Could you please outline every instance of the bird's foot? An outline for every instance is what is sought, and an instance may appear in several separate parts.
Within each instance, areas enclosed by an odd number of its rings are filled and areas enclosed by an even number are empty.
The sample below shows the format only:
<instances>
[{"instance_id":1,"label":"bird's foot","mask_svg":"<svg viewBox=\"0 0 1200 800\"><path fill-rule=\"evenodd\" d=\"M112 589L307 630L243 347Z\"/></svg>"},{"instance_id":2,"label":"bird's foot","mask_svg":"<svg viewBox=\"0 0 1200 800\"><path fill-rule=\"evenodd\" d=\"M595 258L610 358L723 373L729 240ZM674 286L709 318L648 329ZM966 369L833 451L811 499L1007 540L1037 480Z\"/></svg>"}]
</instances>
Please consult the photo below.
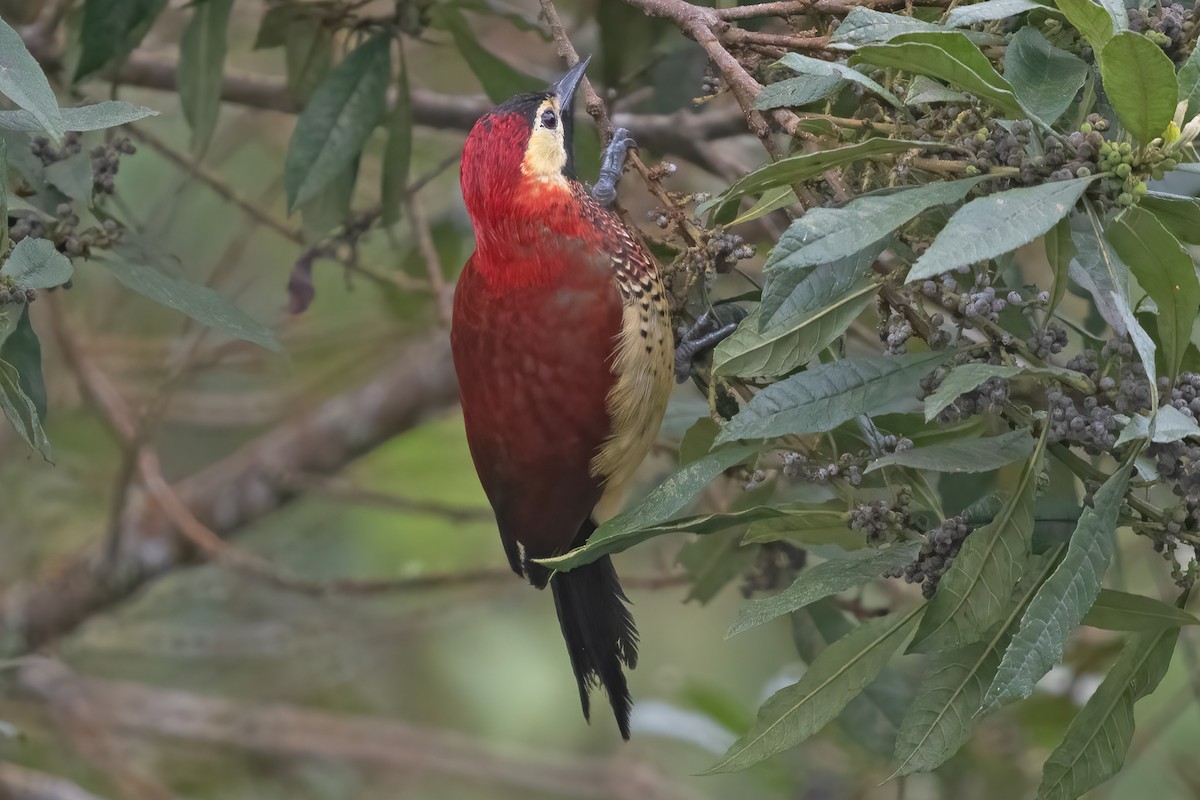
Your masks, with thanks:
<instances>
[{"instance_id":1,"label":"bird's foot","mask_svg":"<svg viewBox=\"0 0 1200 800\"><path fill-rule=\"evenodd\" d=\"M746 315L746 311L737 305L727 304L705 311L682 336L675 349L675 364L674 369L677 383L683 383L691 376L694 361L697 356L714 348L737 329L739 323Z\"/></svg>"},{"instance_id":2,"label":"bird's foot","mask_svg":"<svg viewBox=\"0 0 1200 800\"><path fill-rule=\"evenodd\" d=\"M611 207L617 196L617 185L621 176L628 150L637 148L637 144L628 130L624 128L616 128L603 155L598 179L591 191L592 197L604 207Z\"/></svg>"}]
</instances>

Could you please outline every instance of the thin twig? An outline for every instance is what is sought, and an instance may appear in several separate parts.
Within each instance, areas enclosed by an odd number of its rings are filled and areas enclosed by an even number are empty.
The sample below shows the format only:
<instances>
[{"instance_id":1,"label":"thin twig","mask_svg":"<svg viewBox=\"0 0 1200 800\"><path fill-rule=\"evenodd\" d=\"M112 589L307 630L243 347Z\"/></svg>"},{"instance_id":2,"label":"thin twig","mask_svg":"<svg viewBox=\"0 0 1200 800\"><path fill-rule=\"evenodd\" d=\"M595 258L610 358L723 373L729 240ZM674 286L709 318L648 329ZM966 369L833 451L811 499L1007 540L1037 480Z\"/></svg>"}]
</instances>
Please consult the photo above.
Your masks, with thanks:
<instances>
[{"instance_id":1,"label":"thin twig","mask_svg":"<svg viewBox=\"0 0 1200 800\"><path fill-rule=\"evenodd\" d=\"M452 290L448 290L441 263L424 208L415 192L409 192L407 198L408 217L418 249L425 264L431 290L436 300L439 318L442 325L448 327L451 321L452 305Z\"/></svg>"}]
</instances>

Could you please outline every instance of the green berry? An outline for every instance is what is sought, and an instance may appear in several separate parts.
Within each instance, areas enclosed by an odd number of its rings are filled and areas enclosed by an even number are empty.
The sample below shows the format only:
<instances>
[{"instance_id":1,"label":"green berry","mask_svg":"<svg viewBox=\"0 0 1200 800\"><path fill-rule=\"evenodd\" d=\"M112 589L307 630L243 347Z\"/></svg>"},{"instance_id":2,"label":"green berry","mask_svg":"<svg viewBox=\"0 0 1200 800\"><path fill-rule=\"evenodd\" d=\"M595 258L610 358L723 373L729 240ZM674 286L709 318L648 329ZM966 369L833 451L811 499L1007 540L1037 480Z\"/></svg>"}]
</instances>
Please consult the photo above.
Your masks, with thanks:
<instances>
[{"instance_id":1,"label":"green berry","mask_svg":"<svg viewBox=\"0 0 1200 800\"><path fill-rule=\"evenodd\" d=\"M1117 176L1121 178L1125 178L1129 176L1132 171L1131 165L1124 163L1120 163L1115 167L1114 171Z\"/></svg>"},{"instance_id":2,"label":"green berry","mask_svg":"<svg viewBox=\"0 0 1200 800\"><path fill-rule=\"evenodd\" d=\"M1132 153L1132 145L1128 142L1121 142L1118 146L1119 152L1124 155Z\"/></svg>"},{"instance_id":3,"label":"green berry","mask_svg":"<svg viewBox=\"0 0 1200 800\"><path fill-rule=\"evenodd\" d=\"M1079 130L1084 133L1088 133L1092 131L1094 127L1089 123L1085 122L1081 124Z\"/></svg>"},{"instance_id":4,"label":"green berry","mask_svg":"<svg viewBox=\"0 0 1200 800\"><path fill-rule=\"evenodd\" d=\"M1148 192L1148 184L1144 181L1140 181L1133 186L1132 193L1136 198L1144 195Z\"/></svg>"},{"instance_id":5,"label":"green berry","mask_svg":"<svg viewBox=\"0 0 1200 800\"><path fill-rule=\"evenodd\" d=\"M1092 174L1091 170L1085 166L1080 166L1076 171L1076 177L1083 178L1091 176Z\"/></svg>"},{"instance_id":6,"label":"green berry","mask_svg":"<svg viewBox=\"0 0 1200 800\"><path fill-rule=\"evenodd\" d=\"M1178 160L1169 157L1162 160L1159 165L1164 171L1169 171L1178 167Z\"/></svg>"},{"instance_id":7,"label":"green berry","mask_svg":"<svg viewBox=\"0 0 1200 800\"><path fill-rule=\"evenodd\" d=\"M1123 192L1117 197L1116 204L1123 206L1129 206L1133 204L1134 200L1133 195L1127 192Z\"/></svg>"}]
</instances>

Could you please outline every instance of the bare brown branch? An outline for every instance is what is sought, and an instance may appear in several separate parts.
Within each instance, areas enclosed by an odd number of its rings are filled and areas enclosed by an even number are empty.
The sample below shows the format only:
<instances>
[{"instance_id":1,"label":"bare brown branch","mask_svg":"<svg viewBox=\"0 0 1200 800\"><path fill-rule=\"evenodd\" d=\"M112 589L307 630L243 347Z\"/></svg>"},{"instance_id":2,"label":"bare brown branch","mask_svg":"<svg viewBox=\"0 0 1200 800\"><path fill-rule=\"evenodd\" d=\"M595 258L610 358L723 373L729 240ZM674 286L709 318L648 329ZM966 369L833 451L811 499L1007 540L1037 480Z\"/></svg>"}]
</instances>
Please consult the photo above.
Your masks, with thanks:
<instances>
[{"instance_id":1,"label":"bare brown branch","mask_svg":"<svg viewBox=\"0 0 1200 800\"><path fill-rule=\"evenodd\" d=\"M7 800L103 800L99 796L87 791L66 779L22 767L12 763L0 762L0 798Z\"/></svg>"},{"instance_id":2,"label":"bare brown branch","mask_svg":"<svg viewBox=\"0 0 1200 800\"><path fill-rule=\"evenodd\" d=\"M239 748L274 757L304 759L336 759L415 774L440 775L482 786L498 785L561 798L603 798L607 800L683 800L692 796L673 786L653 768L621 755L608 758L581 758L563 753L547 754L498 749L462 734L377 718L335 714L284 705L260 705L185 692L82 677L57 661L32 658L19 674L21 690L66 715L101 720L114 731L160 737L222 748Z\"/></svg>"}]
</instances>

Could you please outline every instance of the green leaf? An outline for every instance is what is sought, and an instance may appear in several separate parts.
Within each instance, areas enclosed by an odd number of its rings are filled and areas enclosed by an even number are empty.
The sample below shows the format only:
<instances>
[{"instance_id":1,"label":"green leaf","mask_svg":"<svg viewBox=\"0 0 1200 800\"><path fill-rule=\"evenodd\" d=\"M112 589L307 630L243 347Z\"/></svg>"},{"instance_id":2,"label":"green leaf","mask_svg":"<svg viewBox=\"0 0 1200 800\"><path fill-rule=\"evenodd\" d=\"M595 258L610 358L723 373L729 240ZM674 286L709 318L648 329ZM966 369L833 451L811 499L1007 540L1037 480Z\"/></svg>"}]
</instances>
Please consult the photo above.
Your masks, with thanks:
<instances>
[{"instance_id":1,"label":"green leaf","mask_svg":"<svg viewBox=\"0 0 1200 800\"><path fill-rule=\"evenodd\" d=\"M1102 589L1082 621L1082 625L1109 630L1139 633L1146 631L1171 628L1187 625L1200 625L1200 619L1177 607L1153 598L1109 589Z\"/></svg>"},{"instance_id":2,"label":"green leaf","mask_svg":"<svg viewBox=\"0 0 1200 800\"><path fill-rule=\"evenodd\" d=\"M752 565L758 559L758 549L741 547L736 536L706 536L686 543L679 551L676 562L683 567L690 584L684 602L695 600L705 605L718 595L720 591Z\"/></svg>"},{"instance_id":3,"label":"green leaf","mask_svg":"<svg viewBox=\"0 0 1200 800\"><path fill-rule=\"evenodd\" d=\"M272 351L281 352L282 346L272 331L238 309L210 288L169 275L154 267L131 259L132 248L123 249L94 258L102 264L126 287L154 301L179 311L227 336L252 342Z\"/></svg>"},{"instance_id":4,"label":"green leaf","mask_svg":"<svg viewBox=\"0 0 1200 800\"><path fill-rule=\"evenodd\" d=\"M1048 313L1052 314L1058 307L1065 294L1069 280L1069 266L1077 251L1072 237L1069 217L1060 221L1045 234L1044 239L1047 260L1051 268L1053 277L1048 308Z\"/></svg>"},{"instance_id":5,"label":"green leaf","mask_svg":"<svg viewBox=\"0 0 1200 800\"><path fill-rule=\"evenodd\" d=\"M833 167L921 147L942 147L937 143L875 138L844 147L799 154L778 160L745 175L719 196L698 207L696 213L703 214L715 209L715 216L718 221L727 221L736 214L737 203L743 196L760 194L766 190L799 182L820 174Z\"/></svg>"},{"instance_id":6,"label":"green leaf","mask_svg":"<svg viewBox=\"0 0 1200 800\"><path fill-rule=\"evenodd\" d=\"M898 765L892 777L933 770L950 758L969 738L978 720L977 711L999 664L1002 651L1011 636L1019 615L1041 583L1054 567L1055 557L1036 559L1026 570L1033 578L1022 582L1015 593L1008 616L985 640L938 656L918 690L900 727L895 754Z\"/></svg>"},{"instance_id":7,"label":"green leaf","mask_svg":"<svg viewBox=\"0 0 1200 800\"><path fill-rule=\"evenodd\" d=\"M10 243L10 231L8 221L9 202L8 193L9 170L8 165L8 151L7 142L0 137L0 221L4 221L0 226L0 253L8 252Z\"/></svg>"},{"instance_id":8,"label":"green leaf","mask_svg":"<svg viewBox=\"0 0 1200 800\"><path fill-rule=\"evenodd\" d=\"M970 101L966 94L953 90L924 75L916 75L912 80L905 95L905 104L909 106L936 103L957 103Z\"/></svg>"},{"instance_id":9,"label":"green leaf","mask_svg":"<svg viewBox=\"0 0 1200 800\"><path fill-rule=\"evenodd\" d=\"M387 140L383 160L381 203L384 225L393 226L400 218L407 191L411 162L413 121L407 69L403 68L399 76L396 103L387 123Z\"/></svg>"},{"instance_id":10,"label":"green leaf","mask_svg":"<svg viewBox=\"0 0 1200 800\"><path fill-rule=\"evenodd\" d=\"M456 47L492 102L500 103L518 93L545 88L544 82L520 72L503 60L482 47L463 14L454 8L442 8L439 20L453 36Z\"/></svg>"},{"instance_id":11,"label":"green leaf","mask_svg":"<svg viewBox=\"0 0 1200 800\"><path fill-rule=\"evenodd\" d=\"M136 121L160 113L151 109L122 101L110 100L73 108L60 108L64 131L90 131L113 127ZM16 131L34 133L42 131L44 127L27 111L0 111L0 128Z\"/></svg>"},{"instance_id":12,"label":"green leaf","mask_svg":"<svg viewBox=\"0 0 1200 800\"><path fill-rule=\"evenodd\" d=\"M1035 440L1027 429L1018 429L991 438L957 440L896 452L877 459L866 469L866 473L891 465L904 466L912 468L955 473L975 473L992 471L1020 459L1027 458L1033 450Z\"/></svg>"},{"instance_id":13,"label":"green leaf","mask_svg":"<svg viewBox=\"0 0 1200 800\"><path fill-rule=\"evenodd\" d=\"M914 17L878 11L857 5L851 9L831 37L830 44L832 49L853 50L863 45L886 42L897 36L917 32L938 32L947 30L943 26L922 21ZM971 40L981 44L1001 44L1003 39L994 35L969 31L964 34Z\"/></svg>"},{"instance_id":14,"label":"green leaf","mask_svg":"<svg viewBox=\"0 0 1200 800\"><path fill-rule=\"evenodd\" d=\"M1022 375L1055 379L1067 370L1055 367L1042 368L1020 367L979 363L968 363L953 368L934 392L925 399L925 418L927 422L931 421L943 410L963 394L977 388L987 380L996 377L1007 379Z\"/></svg>"},{"instance_id":15,"label":"green leaf","mask_svg":"<svg viewBox=\"0 0 1200 800\"><path fill-rule=\"evenodd\" d=\"M261 19L253 46L253 50L267 49L284 46L286 42L286 32L288 24L296 18L305 16L302 10L294 6L286 5L268 7Z\"/></svg>"},{"instance_id":16,"label":"green leaf","mask_svg":"<svg viewBox=\"0 0 1200 800\"><path fill-rule=\"evenodd\" d=\"M911 403L920 379L949 356L944 352L926 352L883 358L848 359L823 365L789 377L762 390L735 416L725 424L716 442L721 443L743 438L761 438L829 431L841 424L862 414L872 415L901 409Z\"/></svg>"},{"instance_id":17,"label":"green leaf","mask_svg":"<svg viewBox=\"0 0 1200 800\"><path fill-rule=\"evenodd\" d=\"M1194 47L1188 58L1180 68L1177 77L1177 88L1179 101L1187 101L1188 105L1186 109L1185 119L1190 119L1200 113L1200 49Z\"/></svg>"},{"instance_id":18,"label":"green leaf","mask_svg":"<svg viewBox=\"0 0 1200 800\"><path fill-rule=\"evenodd\" d=\"M1088 41L1095 53L1099 54L1114 34L1114 20L1106 8L1089 0L1055 0L1056 5L1073 27L1079 31Z\"/></svg>"},{"instance_id":19,"label":"green leaf","mask_svg":"<svg viewBox=\"0 0 1200 800\"><path fill-rule=\"evenodd\" d=\"M24 392L21 387L21 377L13 366L0 360L0 408L14 429L31 448L37 450L47 462L52 462L52 452L49 440L43 428L34 403Z\"/></svg>"},{"instance_id":20,"label":"green leaf","mask_svg":"<svg viewBox=\"0 0 1200 800\"><path fill-rule=\"evenodd\" d=\"M38 419L44 422L47 418L47 393L42 372L41 349L40 343L30 324L28 306L12 310L18 318L15 327L7 337L0 337L0 360L12 366L20 377L18 383L21 390L31 403Z\"/></svg>"},{"instance_id":21,"label":"green leaf","mask_svg":"<svg viewBox=\"0 0 1200 800\"><path fill-rule=\"evenodd\" d=\"M87 0L84 6L80 37L81 50L74 77L76 81L96 71L125 56L136 47L167 4L167 0Z\"/></svg>"},{"instance_id":22,"label":"green leaf","mask_svg":"<svg viewBox=\"0 0 1200 800\"><path fill-rule=\"evenodd\" d=\"M835 73L823 76L805 76L786 79L766 85L754 99L754 109L765 110L786 107L800 107L824 99L839 89L844 83L844 79Z\"/></svg>"},{"instance_id":23,"label":"green leaf","mask_svg":"<svg viewBox=\"0 0 1200 800\"><path fill-rule=\"evenodd\" d=\"M1144 145L1162 135L1173 117L1178 98L1178 92L1173 63L1160 47L1141 34L1128 31L1115 35L1098 53L1102 80L1107 96L1123 127Z\"/></svg>"},{"instance_id":24,"label":"green leaf","mask_svg":"<svg viewBox=\"0 0 1200 800\"><path fill-rule=\"evenodd\" d=\"M234 0L206 0L194 6L192 16L182 35L178 67L178 91L183 112L192 130L192 150L199 156L205 154L220 111L224 64L226 55L226 31Z\"/></svg>"},{"instance_id":25,"label":"green leaf","mask_svg":"<svg viewBox=\"0 0 1200 800\"><path fill-rule=\"evenodd\" d=\"M795 53L788 53L776 63L804 76L819 77L837 77L855 83L883 99L894 107L898 107L902 105L898 98L878 83L859 71L839 62L827 61Z\"/></svg>"},{"instance_id":26,"label":"green leaf","mask_svg":"<svg viewBox=\"0 0 1200 800\"><path fill-rule=\"evenodd\" d=\"M1033 10L1045 10L1046 6L1031 0L986 0L982 2L954 8L947 17L946 24L951 27L962 27L983 22L1005 19Z\"/></svg>"},{"instance_id":27,"label":"green leaf","mask_svg":"<svg viewBox=\"0 0 1200 800\"><path fill-rule=\"evenodd\" d=\"M1097 311L1119 336L1127 334L1126 319L1133 317L1128 298L1128 270L1106 240L1100 236L1099 223L1094 221L1093 231L1072 231L1072 238L1077 251L1069 266L1069 272L1072 279L1092 295Z\"/></svg>"},{"instance_id":28,"label":"green leaf","mask_svg":"<svg viewBox=\"0 0 1200 800\"><path fill-rule=\"evenodd\" d=\"M859 254L816 268L776 269L769 272L760 307L740 323L737 330L719 344L714 353L714 370L716 374L748 377L784 374L809 362L814 356L844 333L853 321L870 303L876 292L876 286L871 279L871 266L882 248L875 246ZM766 314L773 314L768 322Z\"/></svg>"},{"instance_id":29,"label":"green leaf","mask_svg":"<svg viewBox=\"0 0 1200 800\"><path fill-rule=\"evenodd\" d=\"M730 227L736 226L759 218L779 209L796 203L797 199L794 190L788 186L783 186L764 192L760 200L752 207L729 223Z\"/></svg>"},{"instance_id":30,"label":"green leaf","mask_svg":"<svg viewBox=\"0 0 1200 800\"><path fill-rule=\"evenodd\" d=\"M727 469L755 455L761 448L757 445L743 445L734 447L718 449L707 456L678 470L650 493L643 501L609 520L597 528L585 545L553 558L539 559L539 563L560 571L566 571L590 562L604 555L622 550L665 530L657 527L684 509L713 480Z\"/></svg>"},{"instance_id":31,"label":"green leaf","mask_svg":"<svg viewBox=\"0 0 1200 800\"><path fill-rule=\"evenodd\" d=\"M0 62L0 91L15 104L29 113L52 139L59 141L65 131L64 124L55 94L36 59L30 54L20 35L0 18L0 54L4 54Z\"/></svg>"},{"instance_id":32,"label":"green leaf","mask_svg":"<svg viewBox=\"0 0 1200 800\"><path fill-rule=\"evenodd\" d=\"M862 61L884 67L888 67L939 79L973 94L990 103L1006 114L1019 115L1021 110L1011 86L995 69L979 48L960 32L943 31L906 34L895 37L887 44L861 47L852 59L854 63Z\"/></svg>"},{"instance_id":33,"label":"green leaf","mask_svg":"<svg viewBox=\"0 0 1200 800\"><path fill-rule=\"evenodd\" d=\"M908 273L907 281L923 280L960 267L1000 256L1037 239L1070 213L1094 177L1088 177L1008 190L972 200L955 213L928 249L919 258Z\"/></svg>"},{"instance_id":34,"label":"green leaf","mask_svg":"<svg viewBox=\"0 0 1200 800\"><path fill-rule=\"evenodd\" d=\"M1013 37L1005 51L1004 74L1022 106L1047 125L1053 125L1070 106L1088 74L1087 64L1069 52L1053 46L1034 25L1025 25ZM980 6L968 6L964 11Z\"/></svg>"},{"instance_id":35,"label":"green leaf","mask_svg":"<svg viewBox=\"0 0 1200 800\"><path fill-rule=\"evenodd\" d=\"M1093 506L1083 509L1065 555L1053 574L1039 589L1023 615L1020 626L1009 645L981 707L987 712L1012 699L1028 697L1039 680L1062 659L1067 641L1095 600L1116 548L1116 529L1118 514L1126 492L1133 466L1131 458L1105 481L1095 495Z\"/></svg>"},{"instance_id":36,"label":"green leaf","mask_svg":"<svg viewBox=\"0 0 1200 800\"><path fill-rule=\"evenodd\" d=\"M361 159L357 158L329 181L324 188L313 197L300 205L298 209L302 217L302 231L305 241L314 243L320 241L334 228L344 223L349 217Z\"/></svg>"},{"instance_id":37,"label":"green leaf","mask_svg":"<svg viewBox=\"0 0 1200 800\"><path fill-rule=\"evenodd\" d=\"M892 668L885 668L873 682L847 704L837 719L838 724L853 742L880 756L887 756L894 750L897 731L912 697L912 688L904 675ZM792 626L792 637L797 651L806 664L812 664L823 650L853 631L855 627L837 607L828 599L810 605L790 615Z\"/></svg>"},{"instance_id":38,"label":"green leaf","mask_svg":"<svg viewBox=\"0 0 1200 800\"><path fill-rule=\"evenodd\" d=\"M299 117L288 148L284 169L284 179L290 211L313 197L357 158L372 131L386 110L386 90L390 77L390 37L382 32L361 44L327 75Z\"/></svg>"},{"instance_id":39,"label":"green leaf","mask_svg":"<svg viewBox=\"0 0 1200 800\"><path fill-rule=\"evenodd\" d=\"M1150 211L1131 208L1107 226L1105 233L1121 260L1129 266L1141 286L1157 305L1158 341L1167 373L1173 379L1177 375L1190 339L1191 328L1200 310L1200 288L1192 258L1175 238Z\"/></svg>"},{"instance_id":40,"label":"green leaf","mask_svg":"<svg viewBox=\"0 0 1200 800\"><path fill-rule=\"evenodd\" d=\"M783 329L794 329L799 319L807 315L826 312L830 305L849 294L871 286L872 267L883 248L882 243L872 242L865 248L842 257L817 264L798 263L787 254L796 241L785 233L784 237L771 253L767 266L773 268L768 270L759 308L760 319L758 329L762 332Z\"/></svg>"},{"instance_id":41,"label":"green leaf","mask_svg":"<svg viewBox=\"0 0 1200 800\"><path fill-rule=\"evenodd\" d=\"M85 204L90 204L94 187L94 175L90 160L85 154L77 154L64 160L55 162L46 166L44 174L47 182L67 197Z\"/></svg>"},{"instance_id":42,"label":"green leaf","mask_svg":"<svg viewBox=\"0 0 1200 800\"><path fill-rule=\"evenodd\" d=\"M848 513L843 506L827 504L823 506L789 508L783 516L752 522L742 540L745 544L785 541L800 547L809 547L833 544L847 550L860 549L863 545L863 537L848 528Z\"/></svg>"},{"instance_id":43,"label":"green leaf","mask_svg":"<svg viewBox=\"0 0 1200 800\"><path fill-rule=\"evenodd\" d=\"M787 589L769 597L754 600L744 605L726 635L726 639L779 617L798 610L821 599L861 585L892 571L903 568L914 560L921 546L919 542L908 542L879 550L867 548L849 553L843 557L831 559L804 570Z\"/></svg>"},{"instance_id":44,"label":"green leaf","mask_svg":"<svg viewBox=\"0 0 1200 800\"><path fill-rule=\"evenodd\" d=\"M816 733L835 717L876 678L910 630L922 607L918 607L902 616L894 615L874 620L862 625L821 652L798 682L777 692L760 708L755 726L732 745L721 760L702 774L741 770L794 746Z\"/></svg>"},{"instance_id":45,"label":"green leaf","mask_svg":"<svg viewBox=\"0 0 1200 800\"><path fill-rule=\"evenodd\" d=\"M1142 197L1138 207L1152 213L1163 226L1180 241L1189 245L1200 245L1200 199L1190 197L1159 192L1151 192Z\"/></svg>"},{"instance_id":46,"label":"green leaf","mask_svg":"<svg viewBox=\"0 0 1200 800\"><path fill-rule=\"evenodd\" d=\"M1169 405L1164 405L1154 413L1153 431L1151 435L1151 420L1140 414L1133 416L1123 430L1114 445L1116 447L1135 439L1147 439L1156 443L1166 443L1179 441L1187 437L1200 435L1200 425L1190 416Z\"/></svg>"},{"instance_id":47,"label":"green leaf","mask_svg":"<svg viewBox=\"0 0 1200 800\"><path fill-rule=\"evenodd\" d=\"M12 277L17 287L25 289L43 289L60 286L71 278L73 270L70 260L56 250L54 244L48 240L27 237L16 244L8 259L0 270L0 275Z\"/></svg>"},{"instance_id":48,"label":"green leaf","mask_svg":"<svg viewBox=\"0 0 1200 800\"><path fill-rule=\"evenodd\" d=\"M883 240L893 232L931 207L960 202L986 175L953 181L939 182L904 188L888 194L861 197L840 208L813 208L791 224L772 252L764 268L781 267L793 268L832 262L862 251L865 246Z\"/></svg>"},{"instance_id":49,"label":"green leaf","mask_svg":"<svg viewBox=\"0 0 1200 800\"><path fill-rule=\"evenodd\" d=\"M300 103L307 104L315 91L327 74L332 63L334 47L333 34L318 15L292 15L283 29L286 76L289 93Z\"/></svg>"},{"instance_id":50,"label":"green leaf","mask_svg":"<svg viewBox=\"0 0 1200 800\"><path fill-rule=\"evenodd\" d=\"M992 521L967 535L959 553L943 576L909 650L913 652L938 652L958 648L981 640L992 627L1004 617L1013 588L1021 578L1030 550L1037 476L1040 471L1045 443L1044 430L1033 455L1020 471L1011 492Z\"/></svg>"},{"instance_id":51,"label":"green leaf","mask_svg":"<svg viewBox=\"0 0 1200 800\"><path fill-rule=\"evenodd\" d=\"M1134 730L1133 704L1139 699L1151 693L1160 683L1170 664L1179 633L1178 627L1135 634L1129 638L1125 647L1099 687L1072 721L1059 745L1046 762L1037 796L1038 800L1073 800L1117 773L1123 764Z\"/></svg>"}]
</instances>

